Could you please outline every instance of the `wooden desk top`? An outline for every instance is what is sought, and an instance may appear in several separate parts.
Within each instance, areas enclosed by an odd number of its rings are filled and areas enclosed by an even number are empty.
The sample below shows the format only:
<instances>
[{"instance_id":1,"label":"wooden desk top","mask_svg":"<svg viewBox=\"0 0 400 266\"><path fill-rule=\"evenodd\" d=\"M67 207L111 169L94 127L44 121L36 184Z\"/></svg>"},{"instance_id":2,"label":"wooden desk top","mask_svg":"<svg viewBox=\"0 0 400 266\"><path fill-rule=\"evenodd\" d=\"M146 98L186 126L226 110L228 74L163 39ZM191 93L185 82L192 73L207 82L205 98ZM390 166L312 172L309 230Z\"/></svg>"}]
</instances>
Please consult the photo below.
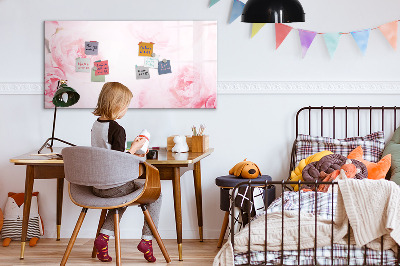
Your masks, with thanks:
<instances>
[{"instance_id":1,"label":"wooden desk top","mask_svg":"<svg viewBox=\"0 0 400 266\"><path fill-rule=\"evenodd\" d=\"M202 152L196 153L191 152L185 153L177 153L167 152L166 148L162 148L159 150L158 159L156 160L146 160L149 164L156 165L173 165L192 164L197 162L211 154L215 150L211 147L208 151L201 153ZM38 164L48 164L52 165L63 164L63 160L56 155L38 155L36 150L30 152L10 159L10 162L17 165ZM61 147L53 147L53 153L57 153L60 154L62 149ZM50 149L43 149L42 154L47 154L51 153Z\"/></svg>"}]
</instances>

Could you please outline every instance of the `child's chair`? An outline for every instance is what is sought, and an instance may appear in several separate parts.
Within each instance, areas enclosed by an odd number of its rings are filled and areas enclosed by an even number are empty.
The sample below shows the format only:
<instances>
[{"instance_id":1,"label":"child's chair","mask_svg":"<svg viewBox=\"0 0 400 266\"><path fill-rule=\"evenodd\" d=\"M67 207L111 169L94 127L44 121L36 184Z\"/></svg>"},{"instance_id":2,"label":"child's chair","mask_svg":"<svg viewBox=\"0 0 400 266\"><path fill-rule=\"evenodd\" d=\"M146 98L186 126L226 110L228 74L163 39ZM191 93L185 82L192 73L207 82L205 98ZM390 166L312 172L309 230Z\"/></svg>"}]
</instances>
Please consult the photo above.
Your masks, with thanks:
<instances>
[{"instance_id":1,"label":"child's chair","mask_svg":"<svg viewBox=\"0 0 400 266\"><path fill-rule=\"evenodd\" d=\"M108 209L115 209L130 205L139 205L142 209L146 220L150 227L167 263L171 261L164 245L149 213L144 204L151 203L158 199L161 189L159 174L158 170L154 167L144 162L140 164L141 172L145 172L140 176L145 177L144 188L122 197L112 198L103 198L95 196L91 191L91 186L111 186L130 181L134 175L139 176L138 161L142 161L140 158L123 152L93 147L80 147L76 146L62 149L62 154L64 162L65 179L69 181L69 192L70 198L74 204L83 208L71 237L60 265L65 265L70 254L75 241L88 209L102 209L96 237L97 237L102 226ZM121 265L120 231L118 210L117 209L114 218L116 265ZM96 251L94 248L92 257L95 257Z\"/></svg>"}]
</instances>

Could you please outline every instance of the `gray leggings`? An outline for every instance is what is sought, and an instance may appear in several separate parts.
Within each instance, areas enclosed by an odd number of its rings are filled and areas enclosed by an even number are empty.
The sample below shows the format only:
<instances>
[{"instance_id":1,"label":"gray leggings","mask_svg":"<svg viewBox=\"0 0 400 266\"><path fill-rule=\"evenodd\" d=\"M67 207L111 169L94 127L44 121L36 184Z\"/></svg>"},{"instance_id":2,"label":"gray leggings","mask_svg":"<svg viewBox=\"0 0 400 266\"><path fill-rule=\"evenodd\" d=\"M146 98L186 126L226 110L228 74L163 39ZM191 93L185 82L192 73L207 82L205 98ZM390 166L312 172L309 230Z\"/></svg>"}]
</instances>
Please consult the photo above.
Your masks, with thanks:
<instances>
[{"instance_id":1,"label":"gray leggings","mask_svg":"<svg viewBox=\"0 0 400 266\"><path fill-rule=\"evenodd\" d=\"M134 180L122 185L117 187L106 189L98 189L93 187L93 194L99 197L106 198L121 197L129 194L137 190L142 188L144 186L144 182L139 182ZM154 222L156 227L158 228L159 218L161 208L162 200L162 195L160 194L159 198L154 202L150 204L145 204ZM106 218L104 223L100 232L101 233L111 236L114 236L114 220L113 216L115 213L115 209L110 209L112 210L108 210ZM142 232L142 239L151 240L153 236L149 226L145 220ZM118 208L118 209L120 220L127 207Z\"/></svg>"}]
</instances>

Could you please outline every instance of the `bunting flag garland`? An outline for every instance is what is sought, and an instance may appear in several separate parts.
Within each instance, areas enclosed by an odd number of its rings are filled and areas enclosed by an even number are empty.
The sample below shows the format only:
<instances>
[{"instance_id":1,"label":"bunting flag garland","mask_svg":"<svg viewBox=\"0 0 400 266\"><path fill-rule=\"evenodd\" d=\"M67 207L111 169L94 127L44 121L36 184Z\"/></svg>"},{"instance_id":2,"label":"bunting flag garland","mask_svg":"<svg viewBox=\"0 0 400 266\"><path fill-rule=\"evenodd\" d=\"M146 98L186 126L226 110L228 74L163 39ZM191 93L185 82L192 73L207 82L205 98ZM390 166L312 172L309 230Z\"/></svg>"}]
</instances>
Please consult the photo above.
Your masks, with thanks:
<instances>
[{"instance_id":1,"label":"bunting flag garland","mask_svg":"<svg viewBox=\"0 0 400 266\"><path fill-rule=\"evenodd\" d=\"M253 38L266 23L252 23L252 31L251 38Z\"/></svg>"},{"instance_id":2,"label":"bunting flag garland","mask_svg":"<svg viewBox=\"0 0 400 266\"><path fill-rule=\"evenodd\" d=\"M221 0L210 0L209 7L211 7L215 4Z\"/></svg>"},{"instance_id":3,"label":"bunting flag garland","mask_svg":"<svg viewBox=\"0 0 400 266\"><path fill-rule=\"evenodd\" d=\"M397 39L398 25L398 21L392 21L394 22L387 23L378 27L379 29L383 34L395 51L397 48Z\"/></svg>"},{"instance_id":4,"label":"bunting flag garland","mask_svg":"<svg viewBox=\"0 0 400 266\"><path fill-rule=\"evenodd\" d=\"M317 33L318 32L309 31L300 29L298 30L299 32L300 40L302 48L302 58L304 58L315 37Z\"/></svg>"},{"instance_id":5,"label":"bunting flag garland","mask_svg":"<svg viewBox=\"0 0 400 266\"><path fill-rule=\"evenodd\" d=\"M278 48L290 32L292 29L293 28L284 24L279 23L275 23L276 41L276 49L278 49Z\"/></svg>"},{"instance_id":6,"label":"bunting flag garland","mask_svg":"<svg viewBox=\"0 0 400 266\"><path fill-rule=\"evenodd\" d=\"M361 51L364 56L367 48L370 32L371 29L366 29L364 30L351 32L352 35L357 44Z\"/></svg>"},{"instance_id":7,"label":"bunting flag garland","mask_svg":"<svg viewBox=\"0 0 400 266\"><path fill-rule=\"evenodd\" d=\"M233 0L232 10L231 11L231 15L229 21L229 23L231 23L235 20L240 16L241 16L245 4L242 2L238 0Z\"/></svg>"},{"instance_id":8,"label":"bunting flag garland","mask_svg":"<svg viewBox=\"0 0 400 266\"><path fill-rule=\"evenodd\" d=\"M336 50L339 42L340 36L343 34L339 33L325 33L327 34L323 34L324 40L331 58L333 58L334 53Z\"/></svg>"}]
</instances>

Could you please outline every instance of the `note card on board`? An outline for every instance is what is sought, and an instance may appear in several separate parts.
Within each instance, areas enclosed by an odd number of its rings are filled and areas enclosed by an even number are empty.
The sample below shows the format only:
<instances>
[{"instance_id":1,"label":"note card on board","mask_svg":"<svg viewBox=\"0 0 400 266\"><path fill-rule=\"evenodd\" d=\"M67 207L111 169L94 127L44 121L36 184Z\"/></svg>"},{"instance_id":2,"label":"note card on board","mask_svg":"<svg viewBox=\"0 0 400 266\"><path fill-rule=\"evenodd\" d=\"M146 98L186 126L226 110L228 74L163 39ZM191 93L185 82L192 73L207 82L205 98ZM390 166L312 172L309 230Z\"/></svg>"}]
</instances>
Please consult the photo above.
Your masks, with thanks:
<instances>
[{"instance_id":1,"label":"note card on board","mask_svg":"<svg viewBox=\"0 0 400 266\"><path fill-rule=\"evenodd\" d=\"M109 69L108 60L104 60L106 61L96 61L94 64L96 68L95 73L96 76L101 75L108 75L109 73Z\"/></svg>"},{"instance_id":2,"label":"note card on board","mask_svg":"<svg viewBox=\"0 0 400 266\"><path fill-rule=\"evenodd\" d=\"M154 43L150 42L149 43L145 42L141 42L137 45L139 45L139 51L138 55L141 56L146 56L151 57L153 53L153 47Z\"/></svg>"},{"instance_id":3,"label":"note card on board","mask_svg":"<svg viewBox=\"0 0 400 266\"><path fill-rule=\"evenodd\" d=\"M85 54L88 55L98 55L98 42L94 41L88 41L90 42L85 42Z\"/></svg>"},{"instance_id":4,"label":"note card on board","mask_svg":"<svg viewBox=\"0 0 400 266\"><path fill-rule=\"evenodd\" d=\"M145 67L154 68L158 68L158 59L153 57L148 57L144 58L144 65Z\"/></svg>"},{"instance_id":5,"label":"note card on board","mask_svg":"<svg viewBox=\"0 0 400 266\"><path fill-rule=\"evenodd\" d=\"M150 79L150 77L149 68L147 67L141 66L137 66L135 67L136 75L136 79Z\"/></svg>"},{"instance_id":6,"label":"note card on board","mask_svg":"<svg viewBox=\"0 0 400 266\"><path fill-rule=\"evenodd\" d=\"M91 74L91 82L105 82L105 75L97 75L96 77L95 72L96 72L95 68L96 70L95 66L93 69L92 67Z\"/></svg>"},{"instance_id":7,"label":"note card on board","mask_svg":"<svg viewBox=\"0 0 400 266\"><path fill-rule=\"evenodd\" d=\"M159 75L165 74L172 73L171 68L170 60L165 60L165 59L161 61L159 61L158 66L158 71Z\"/></svg>"},{"instance_id":8,"label":"note card on board","mask_svg":"<svg viewBox=\"0 0 400 266\"><path fill-rule=\"evenodd\" d=\"M76 72L85 72L89 73L90 71L90 58L76 58Z\"/></svg>"}]
</instances>

